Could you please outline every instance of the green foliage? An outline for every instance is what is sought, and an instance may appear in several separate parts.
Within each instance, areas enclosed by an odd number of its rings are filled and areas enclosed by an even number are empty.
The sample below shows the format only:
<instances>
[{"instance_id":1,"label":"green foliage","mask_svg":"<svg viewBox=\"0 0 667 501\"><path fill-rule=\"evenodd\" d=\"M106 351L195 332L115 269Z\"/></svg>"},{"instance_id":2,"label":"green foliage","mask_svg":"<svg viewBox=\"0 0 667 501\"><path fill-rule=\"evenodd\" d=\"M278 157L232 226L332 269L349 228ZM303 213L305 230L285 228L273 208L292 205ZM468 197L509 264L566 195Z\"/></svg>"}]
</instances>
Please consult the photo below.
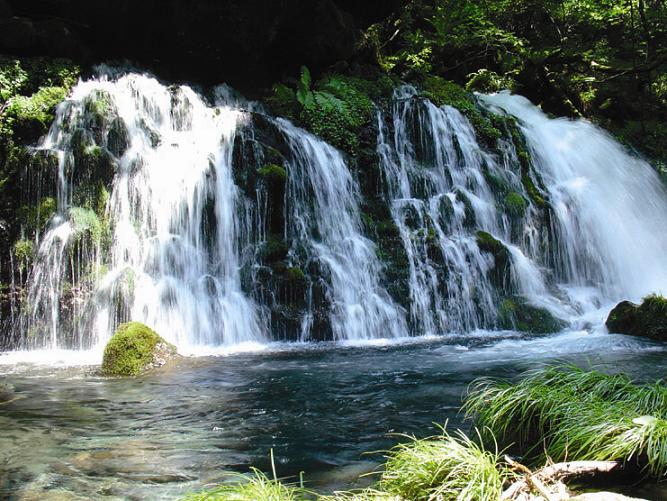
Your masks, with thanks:
<instances>
[{"instance_id":1,"label":"green foliage","mask_svg":"<svg viewBox=\"0 0 667 501\"><path fill-rule=\"evenodd\" d=\"M225 483L204 491L185 496L182 501L298 501L312 498L309 492L301 485L290 484L281 482L276 476L272 455L273 480L256 468L251 468L251 473L247 475L234 475L239 482Z\"/></svg>"},{"instance_id":2,"label":"green foliage","mask_svg":"<svg viewBox=\"0 0 667 501\"><path fill-rule=\"evenodd\" d=\"M436 76L430 76L423 79L424 96L439 106L447 105L455 107L465 115L470 121L480 139L489 146L495 146L496 142L502 135L501 131L496 127L491 118L493 115L486 112L483 113L476 103L474 96L463 88L455 83Z\"/></svg>"},{"instance_id":3,"label":"green foliage","mask_svg":"<svg viewBox=\"0 0 667 501\"><path fill-rule=\"evenodd\" d=\"M88 236L94 244L100 244L103 234L103 227L96 213L92 210L88 208L76 207L69 208L69 216L74 232L74 238L78 241Z\"/></svg>"},{"instance_id":4,"label":"green foliage","mask_svg":"<svg viewBox=\"0 0 667 501\"><path fill-rule=\"evenodd\" d=\"M275 112L297 121L302 125L334 146L352 155L356 154L359 146L359 134L362 127L372 120L374 105L370 95L378 92L377 87L372 93L373 83L360 79L333 74L326 77L317 82L314 88L311 88L312 82L310 72L303 66L295 91L282 84L273 87L274 94L268 101ZM388 86L387 77L381 80L383 88Z\"/></svg>"},{"instance_id":5,"label":"green foliage","mask_svg":"<svg viewBox=\"0 0 667 501\"><path fill-rule=\"evenodd\" d=\"M625 374L607 375L597 371L585 371L573 366L555 366L528 373L518 384L500 380L482 379L473 384L464 406L468 415L487 433L507 444L513 443L536 458L541 458L543 454L555 461L574 460L616 460L640 465L649 474L658 478L667 476L667 387L662 380L652 385L635 385Z\"/></svg>"},{"instance_id":6,"label":"green foliage","mask_svg":"<svg viewBox=\"0 0 667 501\"><path fill-rule=\"evenodd\" d=\"M120 325L105 347L101 371L104 376L135 376L141 374L153 360L155 348L159 343L168 345L160 336L147 326L138 322L129 322ZM176 350L169 345L171 349Z\"/></svg>"},{"instance_id":7,"label":"green foliage","mask_svg":"<svg viewBox=\"0 0 667 501\"><path fill-rule=\"evenodd\" d=\"M29 76L27 72L22 68L19 61L4 58L0 58L0 102L5 102L20 92L22 88L26 86Z\"/></svg>"},{"instance_id":8,"label":"green foliage","mask_svg":"<svg viewBox=\"0 0 667 501\"><path fill-rule=\"evenodd\" d=\"M256 501L260 500L264 501L294 501L305 498L300 496L298 489L270 479L258 470L253 470L253 474L247 481L226 485L221 485L210 490L190 495L183 498L184 501Z\"/></svg>"},{"instance_id":9,"label":"green foliage","mask_svg":"<svg viewBox=\"0 0 667 501\"><path fill-rule=\"evenodd\" d=\"M33 244L32 240L22 239L14 243L13 249L13 253L18 263L19 269L22 271L26 269L32 261L34 253Z\"/></svg>"},{"instance_id":10,"label":"green foliage","mask_svg":"<svg viewBox=\"0 0 667 501\"><path fill-rule=\"evenodd\" d=\"M53 119L55 107L63 100L78 78L80 69L68 60L39 58L17 59L0 56L0 143L6 141L14 135L16 131L25 136L44 134Z\"/></svg>"},{"instance_id":11,"label":"green foliage","mask_svg":"<svg viewBox=\"0 0 667 501\"><path fill-rule=\"evenodd\" d=\"M409 500L443 500L496 501L501 495L505 473L501 474L498 467L499 457L498 452L490 452L459 431L454 435L450 435L444 428L441 436L418 440L412 437L410 442L398 445L390 452L379 484L382 490Z\"/></svg>"},{"instance_id":12,"label":"green foliage","mask_svg":"<svg viewBox=\"0 0 667 501\"><path fill-rule=\"evenodd\" d=\"M520 193L515 192L511 192L506 195L504 200L504 204L507 211L511 216L516 217L522 217L525 213L527 206L526 201Z\"/></svg>"},{"instance_id":13,"label":"green foliage","mask_svg":"<svg viewBox=\"0 0 667 501\"><path fill-rule=\"evenodd\" d=\"M20 207L17 212L19 222L23 225L24 229L29 233L33 233L38 230L43 230L48 222L55 213L57 208L57 203L54 197L44 197L37 206L27 205Z\"/></svg>"},{"instance_id":14,"label":"green foliage","mask_svg":"<svg viewBox=\"0 0 667 501\"><path fill-rule=\"evenodd\" d=\"M514 90L516 83L509 74L499 75L494 71L484 68L482 68L468 75L468 80L465 87L467 91L473 91L485 93L491 93L498 92L502 90Z\"/></svg>"},{"instance_id":15,"label":"green foliage","mask_svg":"<svg viewBox=\"0 0 667 501\"><path fill-rule=\"evenodd\" d=\"M375 53L379 66L404 80L420 81L429 76L440 76L464 85L469 90L493 92L506 88L525 94L552 113L590 117L657 162L667 163L667 131L660 117L667 115L667 51L667 4L661 0L630 0L626 2L607 0L549 0L537 2L533 0L491 0L483 2L472 0L411 0L400 12L367 30L362 44Z\"/></svg>"}]
</instances>

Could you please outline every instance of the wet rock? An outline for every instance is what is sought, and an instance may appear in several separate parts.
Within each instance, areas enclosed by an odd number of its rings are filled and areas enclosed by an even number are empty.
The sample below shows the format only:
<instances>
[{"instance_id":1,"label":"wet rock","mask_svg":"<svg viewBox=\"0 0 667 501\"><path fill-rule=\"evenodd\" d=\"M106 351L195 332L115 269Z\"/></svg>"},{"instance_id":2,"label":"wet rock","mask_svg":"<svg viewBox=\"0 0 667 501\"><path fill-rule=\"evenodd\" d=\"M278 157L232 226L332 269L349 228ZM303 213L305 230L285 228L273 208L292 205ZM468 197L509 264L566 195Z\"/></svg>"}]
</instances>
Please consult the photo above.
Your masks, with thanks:
<instances>
[{"instance_id":1,"label":"wet rock","mask_svg":"<svg viewBox=\"0 0 667 501\"><path fill-rule=\"evenodd\" d=\"M609 332L618 333L636 336L641 336L660 341L667 341L667 299L661 296L655 295L651 295L646 297L640 305L627 301L623 301L613 308L606 321L606 325Z\"/></svg>"},{"instance_id":2,"label":"wet rock","mask_svg":"<svg viewBox=\"0 0 667 501\"><path fill-rule=\"evenodd\" d=\"M151 329L145 325L138 322L129 322L120 325L105 347L101 373L106 376L135 376L164 365L170 360L177 356L176 348L167 342Z\"/></svg>"},{"instance_id":3,"label":"wet rock","mask_svg":"<svg viewBox=\"0 0 667 501\"><path fill-rule=\"evenodd\" d=\"M522 332L527 332L539 334L552 333L562 330L567 324L553 315L548 310L529 304L521 298L514 297L504 299L500 304L498 309L500 318L500 327L506 329L515 329Z\"/></svg>"}]
</instances>

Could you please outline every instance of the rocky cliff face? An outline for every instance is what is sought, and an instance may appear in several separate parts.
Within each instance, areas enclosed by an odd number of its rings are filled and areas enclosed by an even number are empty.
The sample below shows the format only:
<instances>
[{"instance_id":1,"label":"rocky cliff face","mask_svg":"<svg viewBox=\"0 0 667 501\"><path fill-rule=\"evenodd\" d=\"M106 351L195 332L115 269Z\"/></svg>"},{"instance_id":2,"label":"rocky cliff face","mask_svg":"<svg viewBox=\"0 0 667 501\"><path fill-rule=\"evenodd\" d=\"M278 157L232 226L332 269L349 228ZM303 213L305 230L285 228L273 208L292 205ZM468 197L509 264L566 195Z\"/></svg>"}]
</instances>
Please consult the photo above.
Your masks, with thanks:
<instances>
[{"instance_id":1,"label":"rocky cliff face","mask_svg":"<svg viewBox=\"0 0 667 501\"><path fill-rule=\"evenodd\" d=\"M402 0L354 2L347 0L234 0L221 2L176 0L135 2L129 0L107 1L60 0L2 0L0 4L0 52L21 55L42 55L66 57L85 62L97 62L109 59L129 60L148 68L168 79L218 83L224 81L239 87L252 87L273 82L287 74L294 74L300 65L305 64L316 70L324 68L351 56L362 29L386 16L402 4Z\"/></svg>"}]
</instances>

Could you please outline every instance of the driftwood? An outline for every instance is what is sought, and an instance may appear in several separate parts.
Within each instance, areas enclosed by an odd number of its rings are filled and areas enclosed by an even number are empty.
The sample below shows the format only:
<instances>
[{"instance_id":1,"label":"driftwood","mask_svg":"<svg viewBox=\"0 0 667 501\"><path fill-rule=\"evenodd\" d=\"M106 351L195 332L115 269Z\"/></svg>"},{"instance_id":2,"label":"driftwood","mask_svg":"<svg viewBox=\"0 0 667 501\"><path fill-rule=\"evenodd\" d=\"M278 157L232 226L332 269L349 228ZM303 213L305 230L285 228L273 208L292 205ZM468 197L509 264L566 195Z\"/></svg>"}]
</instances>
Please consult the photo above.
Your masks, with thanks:
<instances>
[{"instance_id":1,"label":"driftwood","mask_svg":"<svg viewBox=\"0 0 667 501\"><path fill-rule=\"evenodd\" d=\"M503 493L501 499L506 501L522 499L532 492L536 492L547 501L559 501L570 498L563 482L578 477L612 473L622 468L621 463L614 461L573 461L553 464L542 468L534 472L506 456L505 461L516 471L524 475L509 486Z\"/></svg>"}]
</instances>

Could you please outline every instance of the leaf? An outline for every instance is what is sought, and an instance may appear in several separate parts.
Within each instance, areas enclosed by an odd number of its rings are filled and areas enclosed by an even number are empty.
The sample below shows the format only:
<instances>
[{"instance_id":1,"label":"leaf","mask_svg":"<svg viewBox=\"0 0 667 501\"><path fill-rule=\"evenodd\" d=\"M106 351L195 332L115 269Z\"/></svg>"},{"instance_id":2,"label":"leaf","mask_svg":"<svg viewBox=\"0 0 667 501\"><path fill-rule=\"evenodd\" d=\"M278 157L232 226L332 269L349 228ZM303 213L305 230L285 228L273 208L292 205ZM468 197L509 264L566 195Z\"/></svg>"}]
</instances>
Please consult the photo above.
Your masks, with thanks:
<instances>
[{"instance_id":1,"label":"leaf","mask_svg":"<svg viewBox=\"0 0 667 501\"><path fill-rule=\"evenodd\" d=\"M311 85L311 75L309 70L306 66L302 66L301 69L301 83L303 86L304 90L309 90Z\"/></svg>"},{"instance_id":2,"label":"leaf","mask_svg":"<svg viewBox=\"0 0 667 501\"><path fill-rule=\"evenodd\" d=\"M642 426L648 426L653 424L658 420L654 417L649 415L645 415L632 419L633 423Z\"/></svg>"}]
</instances>

